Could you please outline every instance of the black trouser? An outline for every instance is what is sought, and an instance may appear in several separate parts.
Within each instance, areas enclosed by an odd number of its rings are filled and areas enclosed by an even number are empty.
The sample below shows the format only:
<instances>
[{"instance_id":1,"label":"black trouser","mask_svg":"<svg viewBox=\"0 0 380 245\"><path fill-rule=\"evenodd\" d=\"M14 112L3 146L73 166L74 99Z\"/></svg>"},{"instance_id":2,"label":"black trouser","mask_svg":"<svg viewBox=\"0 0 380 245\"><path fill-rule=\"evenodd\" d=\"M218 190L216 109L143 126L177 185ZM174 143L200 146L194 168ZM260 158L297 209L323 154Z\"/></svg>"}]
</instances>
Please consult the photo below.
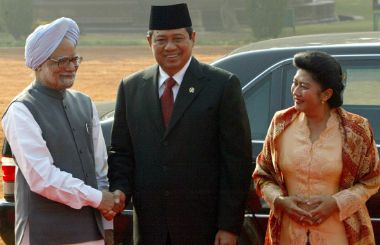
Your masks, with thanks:
<instances>
[{"instance_id":1,"label":"black trouser","mask_svg":"<svg viewBox=\"0 0 380 245\"><path fill-rule=\"evenodd\" d=\"M172 244L171 241L169 234L168 232L167 237L166 245L171 245Z\"/></svg>"}]
</instances>

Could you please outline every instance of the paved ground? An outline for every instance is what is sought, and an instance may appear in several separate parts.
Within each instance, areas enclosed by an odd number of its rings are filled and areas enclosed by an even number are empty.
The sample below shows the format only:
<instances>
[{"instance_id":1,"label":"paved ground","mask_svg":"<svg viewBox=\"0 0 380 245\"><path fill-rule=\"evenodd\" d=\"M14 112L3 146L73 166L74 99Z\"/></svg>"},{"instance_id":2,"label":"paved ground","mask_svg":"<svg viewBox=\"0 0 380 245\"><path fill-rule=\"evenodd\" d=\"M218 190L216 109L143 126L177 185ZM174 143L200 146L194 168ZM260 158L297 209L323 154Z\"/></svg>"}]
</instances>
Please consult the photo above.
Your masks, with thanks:
<instances>
[{"instance_id":1,"label":"paved ground","mask_svg":"<svg viewBox=\"0 0 380 245\"><path fill-rule=\"evenodd\" d=\"M94 101L107 101L114 100L118 84L122 77L129 75L154 63L149 46L129 46L127 47L79 47L78 51L85 58L79 69L74 89L84 92L91 96ZM0 100L0 114L2 114L13 97L17 94L33 80L33 72L23 64L23 48L10 48L8 49L0 48L0 83L2 90ZM204 62L210 62L222 56L236 47L231 46L201 46L194 49L195 56L200 60ZM2 138L2 131L0 131L0 141Z\"/></svg>"}]
</instances>

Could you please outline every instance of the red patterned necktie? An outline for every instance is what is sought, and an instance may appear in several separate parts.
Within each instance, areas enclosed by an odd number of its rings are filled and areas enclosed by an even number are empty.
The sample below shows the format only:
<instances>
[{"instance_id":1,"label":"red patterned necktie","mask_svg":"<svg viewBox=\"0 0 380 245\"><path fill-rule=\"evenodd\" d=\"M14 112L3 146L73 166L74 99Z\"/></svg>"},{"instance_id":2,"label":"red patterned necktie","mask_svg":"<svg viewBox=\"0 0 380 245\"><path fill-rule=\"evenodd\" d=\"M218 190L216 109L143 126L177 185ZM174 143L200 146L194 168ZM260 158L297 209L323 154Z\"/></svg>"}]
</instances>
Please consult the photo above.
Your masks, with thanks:
<instances>
[{"instance_id":1,"label":"red patterned necktie","mask_svg":"<svg viewBox=\"0 0 380 245\"><path fill-rule=\"evenodd\" d=\"M172 88L176 83L176 81L171 77L169 77L165 82L165 88L163 93L161 97L161 105L163 120L165 127L167 127L172 113L174 102Z\"/></svg>"}]
</instances>

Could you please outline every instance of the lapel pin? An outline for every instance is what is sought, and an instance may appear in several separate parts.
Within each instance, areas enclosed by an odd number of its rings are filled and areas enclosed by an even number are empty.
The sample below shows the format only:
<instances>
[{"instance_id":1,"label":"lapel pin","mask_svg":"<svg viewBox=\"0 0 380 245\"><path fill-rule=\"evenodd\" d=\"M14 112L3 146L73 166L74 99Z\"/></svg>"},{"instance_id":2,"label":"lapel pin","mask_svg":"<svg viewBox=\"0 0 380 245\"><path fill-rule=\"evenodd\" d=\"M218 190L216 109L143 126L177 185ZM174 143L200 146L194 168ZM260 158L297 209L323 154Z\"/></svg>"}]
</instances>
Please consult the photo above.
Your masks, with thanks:
<instances>
[{"instance_id":1,"label":"lapel pin","mask_svg":"<svg viewBox=\"0 0 380 245\"><path fill-rule=\"evenodd\" d=\"M194 87L190 87L189 89L189 93L194 93L195 92L195 88Z\"/></svg>"}]
</instances>

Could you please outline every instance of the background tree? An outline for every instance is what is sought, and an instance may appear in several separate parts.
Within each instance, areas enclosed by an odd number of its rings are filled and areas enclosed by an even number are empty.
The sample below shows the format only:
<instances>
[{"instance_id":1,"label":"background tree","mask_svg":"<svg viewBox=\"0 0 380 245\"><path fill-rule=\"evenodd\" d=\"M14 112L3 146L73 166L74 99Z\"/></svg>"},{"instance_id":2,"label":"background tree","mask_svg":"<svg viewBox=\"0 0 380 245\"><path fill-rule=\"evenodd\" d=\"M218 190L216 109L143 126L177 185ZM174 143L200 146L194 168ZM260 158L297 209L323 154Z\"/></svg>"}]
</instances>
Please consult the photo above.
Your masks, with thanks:
<instances>
[{"instance_id":1,"label":"background tree","mask_svg":"<svg viewBox=\"0 0 380 245\"><path fill-rule=\"evenodd\" d=\"M11 34L15 39L20 39L24 37L30 33L32 29L33 19L33 6L31 0L0 0L0 20L1 18L0 24L2 24L2 30L7 32Z\"/></svg>"},{"instance_id":2,"label":"background tree","mask_svg":"<svg viewBox=\"0 0 380 245\"><path fill-rule=\"evenodd\" d=\"M287 0L248 0L248 10L251 17L251 21L250 25L254 35L258 39L262 39L273 38L278 37L281 32L284 23L287 7Z\"/></svg>"}]
</instances>

